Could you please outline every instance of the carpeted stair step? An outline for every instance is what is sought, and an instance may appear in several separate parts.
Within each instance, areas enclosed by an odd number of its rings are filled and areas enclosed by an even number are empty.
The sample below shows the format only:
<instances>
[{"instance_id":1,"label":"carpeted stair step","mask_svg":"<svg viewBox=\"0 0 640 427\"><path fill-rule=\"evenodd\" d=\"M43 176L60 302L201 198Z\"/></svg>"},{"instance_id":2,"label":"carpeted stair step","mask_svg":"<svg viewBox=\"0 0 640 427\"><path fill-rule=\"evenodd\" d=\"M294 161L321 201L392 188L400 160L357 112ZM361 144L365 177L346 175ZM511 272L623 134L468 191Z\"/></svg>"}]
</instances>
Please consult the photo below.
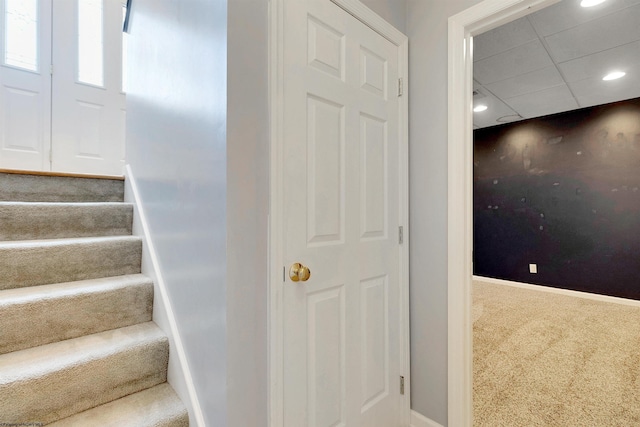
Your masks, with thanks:
<instances>
[{"instance_id":1,"label":"carpeted stair step","mask_svg":"<svg viewBox=\"0 0 640 427\"><path fill-rule=\"evenodd\" d=\"M0 354L6 353L73 338L150 321L152 317L153 293L153 283L148 277L138 274L22 288L0 291L0 317L2 324L0 331Z\"/></svg>"},{"instance_id":2,"label":"carpeted stair step","mask_svg":"<svg viewBox=\"0 0 640 427\"><path fill-rule=\"evenodd\" d=\"M124 181L120 179L109 179L63 176L47 176L2 172L0 176L0 201L48 202L122 202L124 198Z\"/></svg>"},{"instance_id":3,"label":"carpeted stair step","mask_svg":"<svg viewBox=\"0 0 640 427\"><path fill-rule=\"evenodd\" d=\"M0 411L3 423L40 423L45 424L54 422L165 382L169 348L167 338L152 321L136 325L1 355L0 360Z\"/></svg>"},{"instance_id":4,"label":"carpeted stair step","mask_svg":"<svg viewBox=\"0 0 640 427\"><path fill-rule=\"evenodd\" d=\"M189 427L189 419L187 411L183 404L169 384L165 383L122 398L48 425L52 427L85 427L89 426L112 427L132 426L139 427Z\"/></svg>"},{"instance_id":5,"label":"carpeted stair step","mask_svg":"<svg viewBox=\"0 0 640 427\"><path fill-rule=\"evenodd\" d=\"M52 203L30 202L0 202L0 240L20 240L123 235L131 235L133 205L115 202L105 203Z\"/></svg>"},{"instance_id":6,"label":"carpeted stair step","mask_svg":"<svg viewBox=\"0 0 640 427\"><path fill-rule=\"evenodd\" d=\"M0 290L105 277L140 273L142 240L138 237L130 236L118 236L116 237L101 237L3 242L0 243Z\"/></svg>"}]
</instances>

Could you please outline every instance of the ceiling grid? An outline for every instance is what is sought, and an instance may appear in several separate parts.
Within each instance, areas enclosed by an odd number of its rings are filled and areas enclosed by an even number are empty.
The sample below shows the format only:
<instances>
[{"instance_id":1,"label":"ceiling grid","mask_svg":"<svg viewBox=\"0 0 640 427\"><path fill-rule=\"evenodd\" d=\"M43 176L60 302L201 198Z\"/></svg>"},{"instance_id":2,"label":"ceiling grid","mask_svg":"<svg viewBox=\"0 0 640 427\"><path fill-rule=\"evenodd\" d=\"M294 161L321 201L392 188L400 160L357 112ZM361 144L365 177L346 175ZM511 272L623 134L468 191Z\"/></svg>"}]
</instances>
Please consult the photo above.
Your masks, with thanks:
<instances>
[{"instance_id":1,"label":"ceiling grid","mask_svg":"<svg viewBox=\"0 0 640 427\"><path fill-rule=\"evenodd\" d=\"M633 98L640 97L640 0L610 0L590 8L580 7L580 0L563 0L553 5L474 37L474 106L483 104L488 107L486 111L474 113L474 128L480 128ZM603 81L602 76L615 69L627 72L626 77L613 81Z\"/></svg>"}]
</instances>

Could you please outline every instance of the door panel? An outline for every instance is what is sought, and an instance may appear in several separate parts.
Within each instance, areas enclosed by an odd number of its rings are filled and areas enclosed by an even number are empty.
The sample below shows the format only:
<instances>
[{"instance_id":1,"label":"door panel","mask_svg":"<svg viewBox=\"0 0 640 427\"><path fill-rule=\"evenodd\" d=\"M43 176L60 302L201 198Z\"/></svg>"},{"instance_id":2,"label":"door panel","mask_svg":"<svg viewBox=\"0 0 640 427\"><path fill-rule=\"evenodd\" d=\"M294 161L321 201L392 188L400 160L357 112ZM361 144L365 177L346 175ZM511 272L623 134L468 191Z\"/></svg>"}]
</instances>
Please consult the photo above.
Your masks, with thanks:
<instances>
[{"instance_id":1,"label":"door panel","mask_svg":"<svg viewBox=\"0 0 640 427\"><path fill-rule=\"evenodd\" d=\"M122 175L124 163L124 132L125 96L122 90L122 26L123 12L121 0L56 0L53 21L53 60L54 66L52 100L53 111L52 136L52 171L114 175ZM89 25L84 26L78 22L83 18ZM93 26L101 26L103 31L94 31ZM94 50L99 52L90 55Z\"/></svg>"},{"instance_id":2,"label":"door panel","mask_svg":"<svg viewBox=\"0 0 640 427\"><path fill-rule=\"evenodd\" d=\"M28 2L4 1L0 2L0 19L2 24L0 34L0 168L8 168L30 170L42 170L48 167L50 143L50 100L51 82L49 65L51 61L50 43L49 38L51 27L51 2L43 0L37 1Z\"/></svg>"},{"instance_id":3,"label":"door panel","mask_svg":"<svg viewBox=\"0 0 640 427\"><path fill-rule=\"evenodd\" d=\"M310 16L308 23L308 49L309 65L327 73L342 80L345 78L345 68L344 64L345 52L345 35L328 25Z\"/></svg>"},{"instance_id":4,"label":"door panel","mask_svg":"<svg viewBox=\"0 0 640 427\"><path fill-rule=\"evenodd\" d=\"M361 320L360 324L361 346L361 378L362 406L361 411L365 412L389 395L389 329L388 320L389 316L388 309L388 280L387 275L368 279L361 281Z\"/></svg>"},{"instance_id":5,"label":"door panel","mask_svg":"<svg viewBox=\"0 0 640 427\"><path fill-rule=\"evenodd\" d=\"M308 244L338 244L344 241L345 217L344 202L345 196L344 155L345 151L344 130L344 107L337 103L309 95L307 109L308 137L307 135L308 195L307 219L309 234Z\"/></svg>"},{"instance_id":6,"label":"door panel","mask_svg":"<svg viewBox=\"0 0 640 427\"><path fill-rule=\"evenodd\" d=\"M361 184L360 189L361 235L362 239L387 238L387 232L388 200L387 195L388 165L387 158L388 154L387 125L385 120L360 113L361 163Z\"/></svg>"},{"instance_id":7,"label":"door panel","mask_svg":"<svg viewBox=\"0 0 640 427\"><path fill-rule=\"evenodd\" d=\"M386 100L388 92L387 61L373 52L362 46L360 47L360 56L361 60L360 64L361 76L361 88L370 92Z\"/></svg>"},{"instance_id":8,"label":"door panel","mask_svg":"<svg viewBox=\"0 0 640 427\"><path fill-rule=\"evenodd\" d=\"M299 261L311 268L311 278L305 282L286 280L284 292L284 383L285 427L309 426L391 427L400 425L399 404L399 252L395 232L399 224L399 135L398 99L390 93L398 78L398 48L328 0L285 0L284 121L284 210L285 214L284 259L288 265Z\"/></svg>"},{"instance_id":9,"label":"door panel","mask_svg":"<svg viewBox=\"0 0 640 427\"><path fill-rule=\"evenodd\" d=\"M345 414L346 393L345 362L346 357L345 346L346 333L345 328L345 310L344 285L341 285L309 295L307 299L308 329L307 334L316 338L308 341L308 355L309 359L308 374L308 400L310 419L309 427L332 426L345 426Z\"/></svg>"}]
</instances>

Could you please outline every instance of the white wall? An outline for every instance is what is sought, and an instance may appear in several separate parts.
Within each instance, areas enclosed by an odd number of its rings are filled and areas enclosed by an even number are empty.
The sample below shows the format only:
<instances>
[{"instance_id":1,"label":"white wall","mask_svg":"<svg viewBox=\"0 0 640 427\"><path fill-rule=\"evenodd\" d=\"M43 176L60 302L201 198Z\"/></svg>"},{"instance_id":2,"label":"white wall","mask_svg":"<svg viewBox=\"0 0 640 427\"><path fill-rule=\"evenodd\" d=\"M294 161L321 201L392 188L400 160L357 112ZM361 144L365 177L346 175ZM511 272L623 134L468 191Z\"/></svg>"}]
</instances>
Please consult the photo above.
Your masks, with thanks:
<instances>
[{"instance_id":1,"label":"white wall","mask_svg":"<svg viewBox=\"0 0 640 427\"><path fill-rule=\"evenodd\" d=\"M226 83L227 13L225 0L134 0L130 25L129 90L127 97L127 161L136 180L169 295L207 425L226 426L226 247Z\"/></svg>"},{"instance_id":2,"label":"white wall","mask_svg":"<svg viewBox=\"0 0 640 427\"><path fill-rule=\"evenodd\" d=\"M227 286L228 426L266 426L268 413L268 345L267 341L268 311L268 252L269 160L268 49L268 3L264 0L228 0L228 51L227 158L228 162L227 225L227 263L228 273Z\"/></svg>"},{"instance_id":3,"label":"white wall","mask_svg":"<svg viewBox=\"0 0 640 427\"><path fill-rule=\"evenodd\" d=\"M412 409L443 425L447 424L447 148L448 18L475 4L481 0L408 0L407 33L409 37L410 121L410 219L411 240L410 255L411 311L411 345Z\"/></svg>"},{"instance_id":4,"label":"white wall","mask_svg":"<svg viewBox=\"0 0 640 427\"><path fill-rule=\"evenodd\" d=\"M407 0L359 0L371 9L400 31L406 34L407 10Z\"/></svg>"}]
</instances>

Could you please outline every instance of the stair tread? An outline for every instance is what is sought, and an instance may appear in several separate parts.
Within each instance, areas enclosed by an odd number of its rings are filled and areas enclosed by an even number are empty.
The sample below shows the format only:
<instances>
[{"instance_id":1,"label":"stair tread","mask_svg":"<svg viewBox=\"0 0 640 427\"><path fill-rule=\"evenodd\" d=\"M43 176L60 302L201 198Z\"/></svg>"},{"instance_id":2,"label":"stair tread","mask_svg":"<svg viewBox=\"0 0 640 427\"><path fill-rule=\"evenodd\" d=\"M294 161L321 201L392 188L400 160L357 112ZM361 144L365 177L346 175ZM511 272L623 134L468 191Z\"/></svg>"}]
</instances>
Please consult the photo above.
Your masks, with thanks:
<instances>
[{"instance_id":1,"label":"stair tread","mask_svg":"<svg viewBox=\"0 0 640 427\"><path fill-rule=\"evenodd\" d=\"M7 248L11 249L16 248L47 247L67 245L119 241L142 241L141 237L130 235L120 235L118 236L102 236L80 237L45 239L24 240L6 241L0 241L0 249Z\"/></svg>"},{"instance_id":2,"label":"stair tread","mask_svg":"<svg viewBox=\"0 0 640 427\"><path fill-rule=\"evenodd\" d=\"M154 387L132 394L48 425L52 427L74 427L99 426L103 427L131 425L138 427L188 427L189 423L188 414L185 407L168 383L164 383Z\"/></svg>"},{"instance_id":3,"label":"stair tread","mask_svg":"<svg viewBox=\"0 0 640 427\"><path fill-rule=\"evenodd\" d=\"M154 341L166 339L165 335L153 321L98 333L5 354L0 356L0 390L4 385L30 377L38 377L91 360L93 360L116 353L132 346L141 345Z\"/></svg>"},{"instance_id":4,"label":"stair tread","mask_svg":"<svg viewBox=\"0 0 640 427\"><path fill-rule=\"evenodd\" d=\"M75 281L11 289L0 290L0 306L11 303L17 303L41 298L50 299L56 296L75 295L79 292L98 292L101 290L116 287L146 283L152 283L152 281L147 275L140 274L132 274Z\"/></svg>"},{"instance_id":5,"label":"stair tread","mask_svg":"<svg viewBox=\"0 0 640 427\"><path fill-rule=\"evenodd\" d=\"M152 279L141 274L127 275L4 290L0 292L0 316L3 320L3 333L0 333L0 354L6 353L95 333L127 326L151 320L153 293Z\"/></svg>"},{"instance_id":6,"label":"stair tread","mask_svg":"<svg viewBox=\"0 0 640 427\"><path fill-rule=\"evenodd\" d=\"M0 270L4 273L0 278L0 289L17 288L96 278L140 273L142 239L138 236L121 236L76 237L70 238L9 241L0 242Z\"/></svg>"},{"instance_id":7,"label":"stair tread","mask_svg":"<svg viewBox=\"0 0 640 427\"><path fill-rule=\"evenodd\" d=\"M167 365L169 346L167 337L152 321L135 325L0 355L0 413L3 417L3 422L18 423L27 420L48 424L154 386L166 382Z\"/></svg>"},{"instance_id":8,"label":"stair tread","mask_svg":"<svg viewBox=\"0 0 640 427\"><path fill-rule=\"evenodd\" d=\"M81 173L56 171L46 171L10 168L0 168L0 174L10 174L20 176L45 177L71 178L92 179L100 179L114 181L124 181L125 179L124 175L118 174L117 175L109 174Z\"/></svg>"},{"instance_id":9,"label":"stair tread","mask_svg":"<svg viewBox=\"0 0 640 427\"><path fill-rule=\"evenodd\" d=\"M42 240L51 239L82 237L132 235L133 205L128 203L111 202L97 203L32 202L0 202L0 241Z\"/></svg>"},{"instance_id":10,"label":"stair tread","mask_svg":"<svg viewBox=\"0 0 640 427\"><path fill-rule=\"evenodd\" d=\"M133 207L133 203L125 202L108 201L102 202L54 202L32 201L4 201L0 200L0 206L10 206L14 205L18 206L37 207L45 207L49 206L54 207L91 207L114 206L122 206Z\"/></svg>"}]
</instances>

